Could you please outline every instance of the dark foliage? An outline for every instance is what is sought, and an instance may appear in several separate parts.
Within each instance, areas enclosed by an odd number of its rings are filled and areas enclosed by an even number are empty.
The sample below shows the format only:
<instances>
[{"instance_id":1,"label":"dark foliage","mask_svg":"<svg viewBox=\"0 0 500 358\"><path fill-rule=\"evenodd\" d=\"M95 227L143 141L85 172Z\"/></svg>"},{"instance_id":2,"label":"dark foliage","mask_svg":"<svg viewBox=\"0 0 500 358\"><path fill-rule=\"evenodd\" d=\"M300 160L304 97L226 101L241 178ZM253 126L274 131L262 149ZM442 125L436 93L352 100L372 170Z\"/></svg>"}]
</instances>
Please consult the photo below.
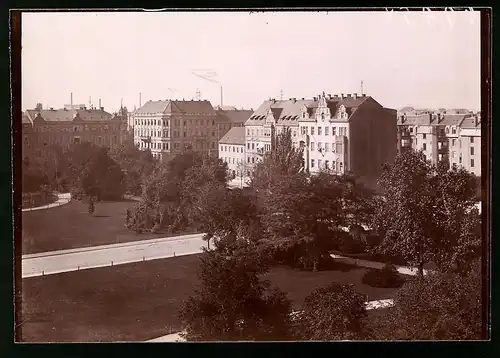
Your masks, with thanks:
<instances>
[{"instance_id":1,"label":"dark foliage","mask_svg":"<svg viewBox=\"0 0 500 358\"><path fill-rule=\"evenodd\" d=\"M381 270L371 269L364 274L362 281L362 283L374 287L387 288L391 288L400 287L404 284L404 280L398 272L395 266L391 264L386 264Z\"/></svg>"}]
</instances>

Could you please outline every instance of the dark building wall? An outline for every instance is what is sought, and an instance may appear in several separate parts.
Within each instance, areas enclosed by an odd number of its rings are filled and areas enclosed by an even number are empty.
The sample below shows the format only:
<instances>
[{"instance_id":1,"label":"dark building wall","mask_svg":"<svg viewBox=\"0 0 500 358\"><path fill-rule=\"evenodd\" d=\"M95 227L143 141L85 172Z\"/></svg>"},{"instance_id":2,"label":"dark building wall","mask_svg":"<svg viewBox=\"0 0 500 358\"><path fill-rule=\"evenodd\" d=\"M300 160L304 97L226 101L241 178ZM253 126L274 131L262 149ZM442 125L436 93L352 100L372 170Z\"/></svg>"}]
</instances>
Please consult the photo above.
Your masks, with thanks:
<instances>
[{"instance_id":1,"label":"dark building wall","mask_svg":"<svg viewBox=\"0 0 500 358\"><path fill-rule=\"evenodd\" d=\"M384 108L374 100L370 98L359 107L354 113L350 119L349 131L350 143L349 150L351 171L356 175L367 179L373 181L377 179L380 173L382 164L393 160L397 152L397 136L396 111Z\"/></svg>"}]
</instances>

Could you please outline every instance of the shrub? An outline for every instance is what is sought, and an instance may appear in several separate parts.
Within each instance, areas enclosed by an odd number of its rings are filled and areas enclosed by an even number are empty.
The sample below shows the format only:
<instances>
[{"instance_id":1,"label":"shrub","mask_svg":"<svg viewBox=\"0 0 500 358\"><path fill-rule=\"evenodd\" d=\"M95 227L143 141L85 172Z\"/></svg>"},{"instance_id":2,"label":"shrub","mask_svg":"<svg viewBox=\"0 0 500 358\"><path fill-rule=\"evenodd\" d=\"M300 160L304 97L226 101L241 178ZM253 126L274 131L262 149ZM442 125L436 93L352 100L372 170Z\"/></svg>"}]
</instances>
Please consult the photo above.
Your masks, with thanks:
<instances>
[{"instance_id":1,"label":"shrub","mask_svg":"<svg viewBox=\"0 0 500 358\"><path fill-rule=\"evenodd\" d=\"M351 235L346 233L346 235L342 235L340 239L339 251L346 254L354 254L361 253L365 251L365 247L364 243L360 240L358 240L354 237Z\"/></svg>"},{"instance_id":2,"label":"shrub","mask_svg":"<svg viewBox=\"0 0 500 358\"><path fill-rule=\"evenodd\" d=\"M362 283L373 287L388 288L393 288L402 286L404 281L399 274L395 266L388 263L380 270L372 269L365 273L362 280Z\"/></svg>"}]
</instances>

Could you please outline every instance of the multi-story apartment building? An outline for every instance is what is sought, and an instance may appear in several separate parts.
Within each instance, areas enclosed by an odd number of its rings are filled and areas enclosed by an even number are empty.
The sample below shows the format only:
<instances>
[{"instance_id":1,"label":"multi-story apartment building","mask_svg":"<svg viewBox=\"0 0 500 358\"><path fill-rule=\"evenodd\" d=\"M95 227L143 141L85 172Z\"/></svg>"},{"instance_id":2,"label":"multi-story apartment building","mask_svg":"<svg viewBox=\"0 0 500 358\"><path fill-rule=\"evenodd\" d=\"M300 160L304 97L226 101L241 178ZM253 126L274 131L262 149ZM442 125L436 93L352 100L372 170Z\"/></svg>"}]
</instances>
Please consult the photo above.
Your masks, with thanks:
<instances>
[{"instance_id":1,"label":"multi-story apartment building","mask_svg":"<svg viewBox=\"0 0 500 358\"><path fill-rule=\"evenodd\" d=\"M209 101L159 100L161 101L148 101L134 113L134 142L142 149L150 149L155 157L165 160L169 159L174 155L179 154L188 149L213 155L217 154L217 143L218 137L215 112Z\"/></svg>"},{"instance_id":2,"label":"multi-story apartment building","mask_svg":"<svg viewBox=\"0 0 500 358\"><path fill-rule=\"evenodd\" d=\"M218 106L220 107L215 108L216 116L216 123L217 127L218 139L221 139L231 128L236 127L243 127L245 123L252 114L254 112L251 110L237 109L234 107L222 107Z\"/></svg>"},{"instance_id":3,"label":"multi-story apartment building","mask_svg":"<svg viewBox=\"0 0 500 358\"><path fill-rule=\"evenodd\" d=\"M323 169L328 169L338 173L350 172L371 183L379 174L382 164L393 159L396 153L397 128L396 123L396 111L382 106L370 96L353 94L331 96L323 94L311 99L290 99L286 101L269 100L264 102L250 117L245 124L245 156L247 165L252 165L259 161L263 153L271 149L271 137L286 127L291 129L294 145L304 145L305 168L313 173Z\"/></svg>"},{"instance_id":4,"label":"multi-story apartment building","mask_svg":"<svg viewBox=\"0 0 500 358\"><path fill-rule=\"evenodd\" d=\"M31 160L34 156L34 136L33 127L32 123L27 115L24 112L22 115L22 137L23 137L21 146L22 150L22 156L23 160L27 161Z\"/></svg>"},{"instance_id":5,"label":"multi-story apartment building","mask_svg":"<svg viewBox=\"0 0 500 358\"><path fill-rule=\"evenodd\" d=\"M218 142L233 126L242 126L246 119L250 116L251 112L244 110L232 110L214 109L209 101L203 100L166 100L162 101L149 101L133 113L133 122L134 142L142 149L150 149L155 157L167 160L174 155L179 154L186 150L190 150L218 157Z\"/></svg>"},{"instance_id":6,"label":"multi-story apartment building","mask_svg":"<svg viewBox=\"0 0 500 358\"><path fill-rule=\"evenodd\" d=\"M402 152L410 149L417 150L422 150L427 160L434 164L443 163L449 167L456 166L462 166L479 176L481 170L480 161L480 119L470 113L462 114L455 113L451 114L430 112L425 112L411 115L404 114L399 116L398 121L398 152ZM464 144L468 140L474 149L470 149L469 145Z\"/></svg>"},{"instance_id":7,"label":"multi-story apartment building","mask_svg":"<svg viewBox=\"0 0 500 358\"><path fill-rule=\"evenodd\" d=\"M53 109L43 110L41 104L38 104L36 109L26 111L26 115L23 118L23 143L29 142L35 159L44 156L50 145L60 145L64 151L73 143L90 142L100 146L110 146L119 144L123 142L126 136L126 122L125 122L105 111L103 107L98 109L94 108L87 108L83 107L75 110L65 109Z\"/></svg>"},{"instance_id":8,"label":"multi-story apartment building","mask_svg":"<svg viewBox=\"0 0 500 358\"><path fill-rule=\"evenodd\" d=\"M460 125L459 144L459 160L461 159L460 165L477 176L481 176L481 124L479 115L472 115L474 116L469 116L462 121Z\"/></svg>"},{"instance_id":9,"label":"multi-story apartment building","mask_svg":"<svg viewBox=\"0 0 500 358\"><path fill-rule=\"evenodd\" d=\"M231 128L223 137L219 142L219 158L227 163L229 172L233 177L240 176L247 176L245 157L245 128L241 126Z\"/></svg>"}]
</instances>

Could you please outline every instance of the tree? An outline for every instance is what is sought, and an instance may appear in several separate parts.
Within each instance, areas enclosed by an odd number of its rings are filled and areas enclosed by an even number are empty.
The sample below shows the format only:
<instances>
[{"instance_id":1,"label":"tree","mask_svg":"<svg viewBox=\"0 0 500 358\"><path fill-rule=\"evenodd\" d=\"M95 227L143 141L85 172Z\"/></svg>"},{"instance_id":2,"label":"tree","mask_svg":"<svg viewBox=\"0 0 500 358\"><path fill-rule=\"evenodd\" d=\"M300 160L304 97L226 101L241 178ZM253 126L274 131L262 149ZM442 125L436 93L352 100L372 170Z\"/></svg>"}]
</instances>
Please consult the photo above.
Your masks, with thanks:
<instances>
[{"instance_id":1,"label":"tree","mask_svg":"<svg viewBox=\"0 0 500 358\"><path fill-rule=\"evenodd\" d=\"M319 288L314 291L305 299L303 309L299 317L300 326L303 333L303 339L308 340L346 340L363 339L365 335L364 321L367 315L364 296L356 292L352 285L345 285L333 283L326 287Z\"/></svg>"},{"instance_id":2,"label":"tree","mask_svg":"<svg viewBox=\"0 0 500 358\"><path fill-rule=\"evenodd\" d=\"M227 187L227 183L229 179L227 171L227 164L221 160L216 158L206 158L200 163L195 164L190 168L186 170L184 179L181 185L181 193L182 201L181 206L186 208L190 222L196 224L200 227L207 226L207 218L206 213L211 203L215 203L214 198L223 194Z\"/></svg>"},{"instance_id":3,"label":"tree","mask_svg":"<svg viewBox=\"0 0 500 358\"><path fill-rule=\"evenodd\" d=\"M470 253L479 252L480 234L477 229L478 216L474 214L474 189L470 187L474 182L466 171L455 169L448 171L440 167L435 167L425 160L423 153L410 151L397 156L393 164L384 166L379 182L384 192L384 197L378 200L372 226L383 239L376 251L383 254L403 257L409 264L417 266L420 274L423 275L423 267L425 263L433 262L443 269L449 268L452 257L457 265ZM462 227L467 227L467 231L462 231Z\"/></svg>"},{"instance_id":4,"label":"tree","mask_svg":"<svg viewBox=\"0 0 500 358\"><path fill-rule=\"evenodd\" d=\"M345 192L345 178L324 172L312 176L302 172L293 175L283 176L279 183L271 183L269 187L272 195L263 195L262 200L261 219L264 229L263 239L278 250L285 250L290 249L294 252L295 260L301 259L305 267L310 265L317 271L320 258L339 241L347 221L346 213L343 209L343 196Z\"/></svg>"},{"instance_id":5,"label":"tree","mask_svg":"<svg viewBox=\"0 0 500 358\"><path fill-rule=\"evenodd\" d=\"M38 164L37 162L23 162L22 167L22 193L33 193L41 190L43 186L48 184L48 179L46 175Z\"/></svg>"},{"instance_id":6,"label":"tree","mask_svg":"<svg viewBox=\"0 0 500 358\"><path fill-rule=\"evenodd\" d=\"M282 176L294 175L304 171L303 147L294 145L291 130L290 128L284 127L282 132L275 137L273 136L273 143L270 151L264 154L263 160L256 164L251 174L250 179L251 186L259 190L263 190L275 183L279 183Z\"/></svg>"},{"instance_id":7,"label":"tree","mask_svg":"<svg viewBox=\"0 0 500 358\"><path fill-rule=\"evenodd\" d=\"M236 249L233 245L232 255L218 250L204 251L199 272L201 287L195 290L195 294L185 301L181 307L180 314L181 319L186 328L185 338L191 341L206 340L281 340L290 338L291 330L291 323L290 319L291 307L290 302L282 292L270 286L269 282L260 280L258 275L267 269L260 261L259 256L255 255L252 247L248 247L242 243L238 243Z\"/></svg>"},{"instance_id":8,"label":"tree","mask_svg":"<svg viewBox=\"0 0 500 358\"><path fill-rule=\"evenodd\" d=\"M110 157L117 162L125 173L126 191L139 196L141 192L141 185L143 178L148 176L153 170L156 164L156 160L149 149L141 150L134 144L133 138L128 138L125 142L119 145L112 147L109 153Z\"/></svg>"},{"instance_id":9,"label":"tree","mask_svg":"<svg viewBox=\"0 0 500 358\"><path fill-rule=\"evenodd\" d=\"M477 259L467 272L437 272L408 281L398 292L394 300L394 306L372 323L371 330L375 339L390 340L469 340L486 339L482 335L482 303L481 292L482 276L480 263Z\"/></svg>"}]
</instances>

